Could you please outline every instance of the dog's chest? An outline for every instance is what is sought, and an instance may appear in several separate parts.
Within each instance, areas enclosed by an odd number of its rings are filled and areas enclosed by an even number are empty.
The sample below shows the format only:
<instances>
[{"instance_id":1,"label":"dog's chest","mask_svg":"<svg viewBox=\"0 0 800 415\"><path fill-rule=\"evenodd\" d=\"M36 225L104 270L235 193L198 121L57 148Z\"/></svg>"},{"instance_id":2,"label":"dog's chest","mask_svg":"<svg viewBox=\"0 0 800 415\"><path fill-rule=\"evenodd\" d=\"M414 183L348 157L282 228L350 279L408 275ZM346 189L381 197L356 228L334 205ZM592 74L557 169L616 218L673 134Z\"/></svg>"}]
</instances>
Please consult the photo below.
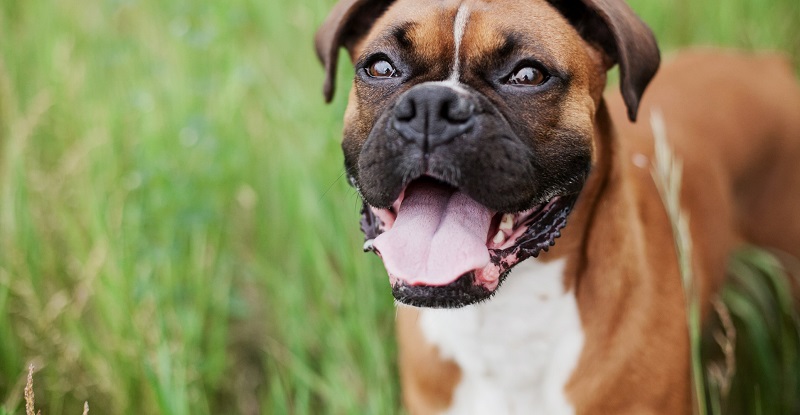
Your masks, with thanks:
<instances>
[{"instance_id":1,"label":"dog's chest","mask_svg":"<svg viewBox=\"0 0 800 415\"><path fill-rule=\"evenodd\" d=\"M462 377L454 392L452 404L446 414L545 414L550 415L573 414L574 410L564 394L564 387L575 367L581 351L584 338L575 298L573 292L564 292L563 283L564 259L545 263L531 259L518 265L493 298L485 303L454 310L423 310L420 317L420 325L427 340L438 346L443 356L454 360L461 367Z\"/></svg>"}]
</instances>

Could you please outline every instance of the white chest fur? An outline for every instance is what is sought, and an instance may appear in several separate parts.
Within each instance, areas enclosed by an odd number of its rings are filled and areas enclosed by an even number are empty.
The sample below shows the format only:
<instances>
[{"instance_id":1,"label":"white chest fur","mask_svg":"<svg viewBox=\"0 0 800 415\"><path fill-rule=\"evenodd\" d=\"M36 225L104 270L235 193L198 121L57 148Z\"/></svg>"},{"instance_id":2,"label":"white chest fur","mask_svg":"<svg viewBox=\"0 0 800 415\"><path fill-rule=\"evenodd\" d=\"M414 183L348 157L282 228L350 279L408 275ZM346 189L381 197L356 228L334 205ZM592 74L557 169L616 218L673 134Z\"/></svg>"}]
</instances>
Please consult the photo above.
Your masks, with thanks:
<instances>
[{"instance_id":1,"label":"white chest fur","mask_svg":"<svg viewBox=\"0 0 800 415\"><path fill-rule=\"evenodd\" d=\"M564 387L575 367L583 346L584 338L574 293L563 290L564 259L545 263L530 259L518 265L493 298L485 303L454 310L423 310L419 321L426 339L439 347L443 356L454 360L461 368L462 376L453 397L453 402L446 414L544 414L551 415L574 414L573 408L565 396Z\"/></svg>"}]
</instances>

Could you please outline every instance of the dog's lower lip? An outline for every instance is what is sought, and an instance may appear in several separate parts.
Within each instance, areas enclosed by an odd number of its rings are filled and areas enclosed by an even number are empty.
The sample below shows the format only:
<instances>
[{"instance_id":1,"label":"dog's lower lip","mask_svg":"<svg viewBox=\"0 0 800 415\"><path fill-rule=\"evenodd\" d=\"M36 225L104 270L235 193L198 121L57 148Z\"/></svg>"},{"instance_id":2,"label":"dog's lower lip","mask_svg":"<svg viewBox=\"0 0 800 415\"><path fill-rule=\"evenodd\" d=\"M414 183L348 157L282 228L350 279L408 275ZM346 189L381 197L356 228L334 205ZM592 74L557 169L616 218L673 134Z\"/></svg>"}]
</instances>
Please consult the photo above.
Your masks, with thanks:
<instances>
[{"instance_id":1,"label":"dog's lower lip","mask_svg":"<svg viewBox=\"0 0 800 415\"><path fill-rule=\"evenodd\" d=\"M399 282L392 283L392 294L398 302L411 306L433 308L458 308L490 299L496 290L489 290L479 285L474 284L474 273L466 273L447 286L414 286Z\"/></svg>"}]
</instances>

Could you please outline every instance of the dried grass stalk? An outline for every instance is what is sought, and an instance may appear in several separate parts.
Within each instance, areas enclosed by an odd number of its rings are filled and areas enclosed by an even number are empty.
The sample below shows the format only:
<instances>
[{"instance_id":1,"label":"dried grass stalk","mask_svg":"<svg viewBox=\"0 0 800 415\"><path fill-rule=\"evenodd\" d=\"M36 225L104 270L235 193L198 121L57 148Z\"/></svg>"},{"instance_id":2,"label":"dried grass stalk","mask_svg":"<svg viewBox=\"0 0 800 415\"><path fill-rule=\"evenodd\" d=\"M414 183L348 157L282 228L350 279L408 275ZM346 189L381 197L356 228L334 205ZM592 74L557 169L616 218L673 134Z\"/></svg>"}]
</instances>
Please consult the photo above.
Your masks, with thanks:
<instances>
[{"instance_id":1,"label":"dried grass stalk","mask_svg":"<svg viewBox=\"0 0 800 415\"><path fill-rule=\"evenodd\" d=\"M706 402L701 354L701 327L699 298L693 275L691 255L692 245L688 215L681 209L680 198L680 192L682 180L682 161L675 156L667 140L666 129L662 114L655 108L651 113L650 121L654 139L654 153L655 159L651 173L671 224L686 302L687 320L689 332L694 407L696 414L706 415Z\"/></svg>"}]
</instances>

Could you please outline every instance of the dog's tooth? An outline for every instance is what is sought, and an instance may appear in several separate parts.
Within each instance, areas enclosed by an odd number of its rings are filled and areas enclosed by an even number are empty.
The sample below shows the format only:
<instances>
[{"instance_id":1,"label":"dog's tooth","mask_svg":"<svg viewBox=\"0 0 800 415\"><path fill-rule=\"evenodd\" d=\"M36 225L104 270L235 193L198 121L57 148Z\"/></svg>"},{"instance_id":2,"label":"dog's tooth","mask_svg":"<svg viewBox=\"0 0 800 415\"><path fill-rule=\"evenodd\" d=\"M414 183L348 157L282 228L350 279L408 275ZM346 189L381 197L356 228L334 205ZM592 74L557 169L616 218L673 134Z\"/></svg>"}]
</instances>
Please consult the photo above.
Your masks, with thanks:
<instances>
[{"instance_id":1,"label":"dog's tooth","mask_svg":"<svg viewBox=\"0 0 800 415\"><path fill-rule=\"evenodd\" d=\"M363 250L364 252L368 252L374 250L374 245L373 247L374 239L366 240L363 246Z\"/></svg>"},{"instance_id":2,"label":"dog's tooth","mask_svg":"<svg viewBox=\"0 0 800 415\"><path fill-rule=\"evenodd\" d=\"M495 236L494 235L493 242L495 244L499 244L505 241L505 233L501 230L499 230Z\"/></svg>"},{"instance_id":3,"label":"dog's tooth","mask_svg":"<svg viewBox=\"0 0 800 415\"><path fill-rule=\"evenodd\" d=\"M499 229L502 230L509 230L513 229L514 221L514 215L509 213L503 215L501 221L499 225Z\"/></svg>"}]
</instances>

